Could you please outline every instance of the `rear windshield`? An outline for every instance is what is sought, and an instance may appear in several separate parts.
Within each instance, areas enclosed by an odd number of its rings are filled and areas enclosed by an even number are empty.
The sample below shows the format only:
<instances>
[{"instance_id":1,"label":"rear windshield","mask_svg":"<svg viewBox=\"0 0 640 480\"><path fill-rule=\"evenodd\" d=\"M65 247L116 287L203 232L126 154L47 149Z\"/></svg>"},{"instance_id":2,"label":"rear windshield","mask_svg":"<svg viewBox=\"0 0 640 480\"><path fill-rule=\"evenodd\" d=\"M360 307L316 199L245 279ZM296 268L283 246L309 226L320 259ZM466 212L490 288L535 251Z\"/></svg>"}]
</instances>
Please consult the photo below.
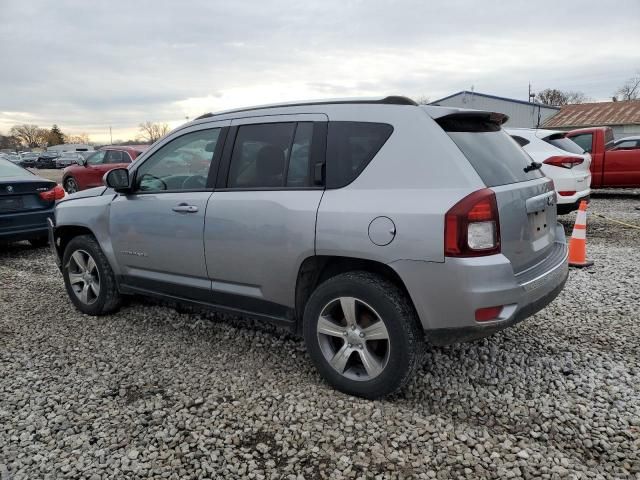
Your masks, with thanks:
<instances>
[{"instance_id":1,"label":"rear windshield","mask_svg":"<svg viewBox=\"0 0 640 480\"><path fill-rule=\"evenodd\" d=\"M7 160L0 159L0 178L15 177L22 177L30 175L30 172L22 168Z\"/></svg>"},{"instance_id":2,"label":"rear windshield","mask_svg":"<svg viewBox=\"0 0 640 480\"><path fill-rule=\"evenodd\" d=\"M568 138L564 137L561 133L557 135L552 135L544 139L544 141L550 144L567 152L579 154L584 154L585 152L583 148L573 141Z\"/></svg>"},{"instance_id":3,"label":"rear windshield","mask_svg":"<svg viewBox=\"0 0 640 480\"><path fill-rule=\"evenodd\" d=\"M490 187L533 180L543 176L539 169L525 172L525 168L533 162L530 156L505 132L497 124L486 121L475 121L471 119L466 119L462 122L443 119L437 121L467 158L485 184Z\"/></svg>"}]
</instances>

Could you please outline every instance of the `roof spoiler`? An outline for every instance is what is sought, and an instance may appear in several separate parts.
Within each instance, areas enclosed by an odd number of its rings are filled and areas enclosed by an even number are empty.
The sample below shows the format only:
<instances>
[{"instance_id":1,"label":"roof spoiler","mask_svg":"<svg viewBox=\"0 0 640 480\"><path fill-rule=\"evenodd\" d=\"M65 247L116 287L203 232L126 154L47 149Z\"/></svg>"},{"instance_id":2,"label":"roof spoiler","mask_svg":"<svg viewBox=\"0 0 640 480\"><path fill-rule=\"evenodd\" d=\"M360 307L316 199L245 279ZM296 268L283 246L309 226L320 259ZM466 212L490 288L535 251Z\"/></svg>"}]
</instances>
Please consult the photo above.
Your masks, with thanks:
<instances>
[{"instance_id":1,"label":"roof spoiler","mask_svg":"<svg viewBox=\"0 0 640 480\"><path fill-rule=\"evenodd\" d=\"M498 125L502 125L509 120L508 115L496 112L448 107L432 106L422 106L433 119L438 121L446 119L457 119L461 120L466 119L470 120L475 119L487 121Z\"/></svg>"}]
</instances>

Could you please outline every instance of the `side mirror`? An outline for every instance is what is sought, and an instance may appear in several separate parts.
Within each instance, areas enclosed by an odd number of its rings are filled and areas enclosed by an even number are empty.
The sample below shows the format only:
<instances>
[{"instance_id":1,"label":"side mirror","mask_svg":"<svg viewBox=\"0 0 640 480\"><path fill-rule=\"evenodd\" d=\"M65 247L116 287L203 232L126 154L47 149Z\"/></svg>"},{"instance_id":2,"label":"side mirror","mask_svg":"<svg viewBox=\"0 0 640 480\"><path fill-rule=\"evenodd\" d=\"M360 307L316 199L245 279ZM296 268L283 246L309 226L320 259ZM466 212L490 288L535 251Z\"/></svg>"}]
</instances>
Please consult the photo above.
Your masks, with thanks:
<instances>
[{"instance_id":1,"label":"side mirror","mask_svg":"<svg viewBox=\"0 0 640 480\"><path fill-rule=\"evenodd\" d=\"M128 169L124 168L117 168L107 172L103 178L103 183L108 187L113 188L117 192L126 192L130 190L130 180L129 173Z\"/></svg>"}]
</instances>

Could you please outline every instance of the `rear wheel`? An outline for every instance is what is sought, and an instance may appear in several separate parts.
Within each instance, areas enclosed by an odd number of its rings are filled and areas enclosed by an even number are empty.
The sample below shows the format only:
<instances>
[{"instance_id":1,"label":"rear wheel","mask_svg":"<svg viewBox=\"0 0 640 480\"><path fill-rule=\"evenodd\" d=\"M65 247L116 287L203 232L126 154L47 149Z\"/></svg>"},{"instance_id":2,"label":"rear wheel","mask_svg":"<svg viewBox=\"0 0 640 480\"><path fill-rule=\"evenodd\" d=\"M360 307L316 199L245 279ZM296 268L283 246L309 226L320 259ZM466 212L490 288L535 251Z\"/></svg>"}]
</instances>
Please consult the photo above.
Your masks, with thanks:
<instances>
[{"instance_id":1,"label":"rear wheel","mask_svg":"<svg viewBox=\"0 0 640 480\"><path fill-rule=\"evenodd\" d=\"M413 308L403 292L383 277L366 272L350 272L332 278L321 284L312 295L307 304L304 315L304 337L311 359L321 374L332 386L345 393L371 399L381 397L398 391L409 381L419 365L424 344L424 338Z\"/></svg>"},{"instance_id":2,"label":"rear wheel","mask_svg":"<svg viewBox=\"0 0 640 480\"><path fill-rule=\"evenodd\" d=\"M82 235L71 240L65 249L63 260L62 271L68 295L78 310L88 315L101 315L113 312L118 309L121 303L121 298L117 289L115 277L106 257L95 239L89 235Z\"/></svg>"},{"instance_id":3,"label":"rear wheel","mask_svg":"<svg viewBox=\"0 0 640 480\"><path fill-rule=\"evenodd\" d=\"M70 194L75 193L78 191L78 187L77 183L73 177L69 177L64 181L63 185L66 192Z\"/></svg>"}]
</instances>

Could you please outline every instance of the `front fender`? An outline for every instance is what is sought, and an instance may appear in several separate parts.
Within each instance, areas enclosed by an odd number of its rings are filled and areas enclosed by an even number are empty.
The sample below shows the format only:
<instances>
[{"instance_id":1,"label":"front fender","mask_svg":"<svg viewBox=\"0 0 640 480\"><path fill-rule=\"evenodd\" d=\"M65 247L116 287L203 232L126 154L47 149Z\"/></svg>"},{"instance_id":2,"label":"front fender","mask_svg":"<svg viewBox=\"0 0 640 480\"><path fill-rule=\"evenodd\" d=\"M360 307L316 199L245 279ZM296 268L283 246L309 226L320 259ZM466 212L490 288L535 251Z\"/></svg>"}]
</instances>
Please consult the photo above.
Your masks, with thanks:
<instances>
[{"instance_id":1,"label":"front fender","mask_svg":"<svg viewBox=\"0 0 640 480\"><path fill-rule=\"evenodd\" d=\"M52 229L56 248L58 248L58 239L69 235L73 236L78 232L88 231L95 237L103 251L116 275L120 273L115 257L110 235L110 206L116 194L109 194L77 198L74 193L68 199L57 204L55 210L55 225ZM59 251L58 254L61 258L64 253Z\"/></svg>"}]
</instances>

